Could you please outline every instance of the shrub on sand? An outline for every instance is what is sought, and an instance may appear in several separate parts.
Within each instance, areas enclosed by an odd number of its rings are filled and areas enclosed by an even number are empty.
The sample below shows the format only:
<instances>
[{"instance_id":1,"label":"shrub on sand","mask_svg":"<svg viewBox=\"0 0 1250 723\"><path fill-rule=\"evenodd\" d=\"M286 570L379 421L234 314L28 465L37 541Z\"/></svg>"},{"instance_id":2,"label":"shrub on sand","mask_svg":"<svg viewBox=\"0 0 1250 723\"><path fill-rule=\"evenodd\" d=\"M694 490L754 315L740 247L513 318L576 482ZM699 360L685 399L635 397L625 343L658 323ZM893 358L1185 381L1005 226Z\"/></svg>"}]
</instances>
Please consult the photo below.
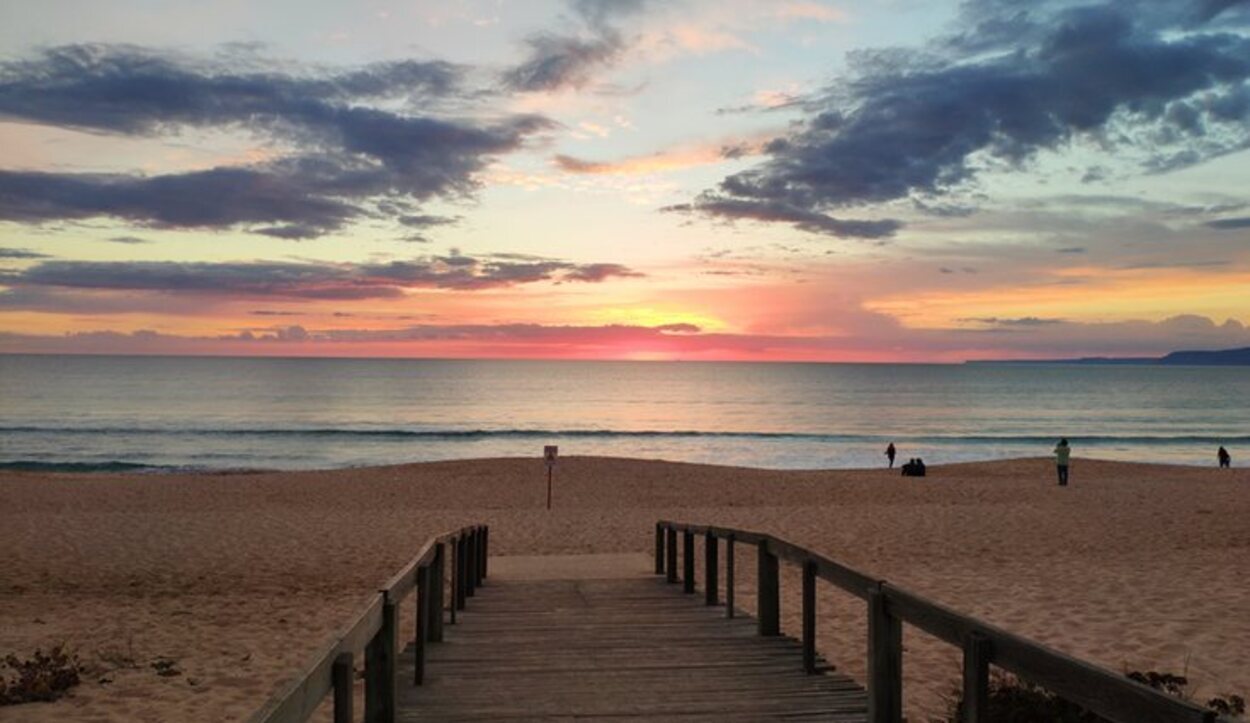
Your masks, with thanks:
<instances>
[{"instance_id":1,"label":"shrub on sand","mask_svg":"<svg viewBox=\"0 0 1250 723\"><path fill-rule=\"evenodd\" d=\"M61 644L50 649L47 653L37 650L30 659L23 660L12 654L5 657L0 672L0 705L11 705L33 702L48 702L56 700L80 682L81 667L77 657L68 652L65 645Z\"/></svg>"}]
</instances>

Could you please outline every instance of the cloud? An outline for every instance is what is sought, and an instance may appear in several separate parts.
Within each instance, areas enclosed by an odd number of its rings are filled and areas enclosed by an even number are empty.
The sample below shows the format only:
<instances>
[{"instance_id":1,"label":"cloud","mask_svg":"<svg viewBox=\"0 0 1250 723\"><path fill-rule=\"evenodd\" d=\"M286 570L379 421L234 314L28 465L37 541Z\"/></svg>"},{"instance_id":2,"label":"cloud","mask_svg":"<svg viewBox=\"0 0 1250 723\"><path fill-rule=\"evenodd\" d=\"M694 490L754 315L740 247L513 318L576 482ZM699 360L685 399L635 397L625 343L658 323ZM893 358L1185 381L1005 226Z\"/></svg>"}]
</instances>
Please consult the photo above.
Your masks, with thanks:
<instances>
[{"instance_id":1,"label":"cloud","mask_svg":"<svg viewBox=\"0 0 1250 723\"><path fill-rule=\"evenodd\" d=\"M610 263L596 263L583 265L570 270L564 275L563 280L575 282L598 283L611 278L635 278L644 277L642 273L632 270L620 264Z\"/></svg>"},{"instance_id":2,"label":"cloud","mask_svg":"<svg viewBox=\"0 0 1250 723\"><path fill-rule=\"evenodd\" d=\"M617 59L623 48L623 41L617 32L607 32L599 37L586 39L550 34L540 34L529 37L526 41L529 49L527 59L506 72L503 77L505 85L514 90L525 92L547 91L584 87L590 80L594 71L609 65Z\"/></svg>"},{"instance_id":3,"label":"cloud","mask_svg":"<svg viewBox=\"0 0 1250 723\"><path fill-rule=\"evenodd\" d=\"M980 324L992 327L1008 328L1035 327L1062 323L1066 320L1059 318L1043 318L1031 316L1015 318L981 317L962 318L957 321Z\"/></svg>"},{"instance_id":4,"label":"cloud","mask_svg":"<svg viewBox=\"0 0 1250 723\"><path fill-rule=\"evenodd\" d=\"M649 0L570 0L570 7L575 13L593 27L603 27L611 20L641 12L647 4Z\"/></svg>"},{"instance_id":5,"label":"cloud","mask_svg":"<svg viewBox=\"0 0 1250 723\"><path fill-rule=\"evenodd\" d=\"M557 154L551 159L554 166L567 173L599 175L611 174L620 175L634 175L679 170L760 155L775 133L761 133L750 137L730 137L717 141L673 146L654 153L633 156L611 161L595 161L564 154Z\"/></svg>"},{"instance_id":6,"label":"cloud","mask_svg":"<svg viewBox=\"0 0 1250 723\"><path fill-rule=\"evenodd\" d=\"M1227 218L1208 221L1205 225L1210 228L1221 230L1234 230L1250 228L1250 217L1238 217L1236 218Z\"/></svg>"},{"instance_id":7,"label":"cloud","mask_svg":"<svg viewBox=\"0 0 1250 723\"><path fill-rule=\"evenodd\" d=\"M425 228L444 225L451 225L457 223L458 219L453 217L430 215L402 215L397 218L398 222L406 227L415 228Z\"/></svg>"},{"instance_id":8,"label":"cloud","mask_svg":"<svg viewBox=\"0 0 1250 723\"><path fill-rule=\"evenodd\" d=\"M25 249L8 247L0 247L0 259L36 259L48 258L50 257L46 254Z\"/></svg>"},{"instance_id":9,"label":"cloud","mask_svg":"<svg viewBox=\"0 0 1250 723\"><path fill-rule=\"evenodd\" d=\"M153 243L151 240L131 235L123 235L119 236L111 237L105 240L112 243L135 245L148 244Z\"/></svg>"},{"instance_id":10,"label":"cloud","mask_svg":"<svg viewBox=\"0 0 1250 723\"><path fill-rule=\"evenodd\" d=\"M617 19L641 12L647 0L570 0L569 6L586 31L576 35L545 32L532 35L524 40L527 48L524 60L504 72L501 79L505 87L519 92L551 92L570 88L577 89L586 86L591 80L595 72L613 66L620 58L627 45L625 39L612 23Z\"/></svg>"},{"instance_id":11,"label":"cloud","mask_svg":"<svg viewBox=\"0 0 1250 723\"><path fill-rule=\"evenodd\" d=\"M966 15L974 30L919 50L861 51L851 55L852 75L829 90L823 99L807 99L808 118L797 131L769 145L763 164L725 178L713 193L716 198L812 213L887 203L905 198L939 196L975 179L987 163L1019 169L1041 151L1057 149L1080 134L1148 152L1144 170L1175 168L1250 145L1245 97L1250 71L1250 37L1209 28L1184 31L1187 14L1165 11L1156 3L1072 7L1067 2L1026 4L1008 0L970 2ZM791 223L790 212L774 219Z\"/></svg>"},{"instance_id":12,"label":"cloud","mask_svg":"<svg viewBox=\"0 0 1250 723\"><path fill-rule=\"evenodd\" d=\"M261 126L274 133L295 132L295 127L281 127L288 122L302 128L333 126L334 110L367 99L406 98L428 102L457 91L462 69L447 63L407 61L380 63L345 72L322 72L301 68L298 75L280 67L264 69L159 52L142 46L114 44L77 44L49 48L28 59L0 63L0 116L53 126L147 136L163 133L180 126Z\"/></svg>"},{"instance_id":13,"label":"cloud","mask_svg":"<svg viewBox=\"0 0 1250 723\"><path fill-rule=\"evenodd\" d=\"M15 289L60 289L206 295L249 298L268 297L347 300L401 297L406 289L445 289L466 291L501 288L537 282L599 283L614 278L631 278L643 275L621 264L605 263L580 264L552 259L518 260L490 256L473 257L453 254L381 263L244 262L84 261L44 261L0 278L4 284Z\"/></svg>"},{"instance_id":14,"label":"cloud","mask_svg":"<svg viewBox=\"0 0 1250 723\"><path fill-rule=\"evenodd\" d=\"M418 325L393 328L311 328L301 325L253 328L215 336L180 336L145 330L127 333L109 330L72 333L59 336L0 333L0 346L15 352L76 353L280 353L322 355L473 355L543 358L562 357L611 358L640 353L685 358L738 359L878 359L882 356L959 361L969 358L1066 357L1102 354L1156 357L1178 348L1217 349L1250 345L1250 333L1240 321L1230 319L1221 324L1199 315L1181 315L1158 321L1091 323L1044 319L1007 319L987 328L919 329L902 327L867 314L864 328L837 335L794 335L705 332L696 325L683 323L652 326L614 324L597 326L517 323L505 324ZM998 347L986 347L990 337Z\"/></svg>"},{"instance_id":15,"label":"cloud","mask_svg":"<svg viewBox=\"0 0 1250 723\"><path fill-rule=\"evenodd\" d=\"M892 236L902 224L892 219L870 220L855 220L838 218L803 208L778 200L764 199L760 200L739 198L704 193L692 203L671 205L660 209L665 212L690 214L696 213L717 218L731 223L738 220L751 220L765 222L784 222L806 232L844 238L882 239Z\"/></svg>"},{"instance_id":16,"label":"cloud","mask_svg":"<svg viewBox=\"0 0 1250 723\"><path fill-rule=\"evenodd\" d=\"M60 127L144 137L178 132L183 127L241 128L297 148L292 154L264 163L155 176L0 171L0 220L33 223L104 216L156 227L221 229L240 226L278 238L310 238L334 231L371 211L364 205L372 199L380 211L399 208L390 199L424 202L437 197L464 197L476 189L475 175L497 156L519 149L527 137L552 126L539 116L519 115L483 122L448 117L439 113L440 103L460 98L459 69L446 63L402 61L337 72L308 68L259 70L171 55L127 45L74 45L48 49L30 59L0 63L0 117ZM400 101L421 113L393 110Z\"/></svg>"}]
</instances>

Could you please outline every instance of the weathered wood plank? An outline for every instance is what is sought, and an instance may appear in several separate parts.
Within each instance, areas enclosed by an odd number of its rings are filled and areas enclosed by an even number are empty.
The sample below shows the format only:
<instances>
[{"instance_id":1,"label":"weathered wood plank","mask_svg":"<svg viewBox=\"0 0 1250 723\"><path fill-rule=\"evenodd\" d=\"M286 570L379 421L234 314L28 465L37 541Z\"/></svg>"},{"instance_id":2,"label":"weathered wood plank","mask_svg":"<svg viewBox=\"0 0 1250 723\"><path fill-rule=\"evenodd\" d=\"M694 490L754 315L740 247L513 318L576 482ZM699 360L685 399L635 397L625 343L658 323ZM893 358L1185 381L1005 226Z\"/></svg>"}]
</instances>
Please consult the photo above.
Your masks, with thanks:
<instances>
[{"instance_id":1,"label":"weathered wood plank","mask_svg":"<svg viewBox=\"0 0 1250 723\"><path fill-rule=\"evenodd\" d=\"M461 624L447 632L444 644L428 646L424 686L400 689L400 720L578 720L600 718L616 720L742 720L805 719L864 723L867 704L864 689L820 660L816 676L804 673L802 644L788 636L758 637L754 620L748 617L727 618L700 597L683 595L680 587L666 585L662 576L605 580L541 581L497 581L482 590L462 614ZM416 662L412 650L401 659L401 669Z\"/></svg>"}]
</instances>

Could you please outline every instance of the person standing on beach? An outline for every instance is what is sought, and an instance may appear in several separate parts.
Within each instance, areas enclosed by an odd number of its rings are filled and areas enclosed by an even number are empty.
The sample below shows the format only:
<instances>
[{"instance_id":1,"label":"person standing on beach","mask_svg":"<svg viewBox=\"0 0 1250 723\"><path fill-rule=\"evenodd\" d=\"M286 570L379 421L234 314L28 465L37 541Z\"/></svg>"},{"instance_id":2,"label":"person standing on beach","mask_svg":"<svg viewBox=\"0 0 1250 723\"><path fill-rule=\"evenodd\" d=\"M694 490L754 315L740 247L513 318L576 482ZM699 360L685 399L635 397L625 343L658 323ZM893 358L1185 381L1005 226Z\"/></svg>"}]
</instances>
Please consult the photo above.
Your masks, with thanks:
<instances>
[{"instance_id":1,"label":"person standing on beach","mask_svg":"<svg viewBox=\"0 0 1250 723\"><path fill-rule=\"evenodd\" d=\"M1067 486L1071 450L1067 438L1061 438L1054 450L1058 476L1058 484L1061 486Z\"/></svg>"},{"instance_id":2,"label":"person standing on beach","mask_svg":"<svg viewBox=\"0 0 1250 723\"><path fill-rule=\"evenodd\" d=\"M889 468L892 469L895 460L896 452L895 447L891 441L887 447L885 453L888 459L889 464Z\"/></svg>"},{"instance_id":3,"label":"person standing on beach","mask_svg":"<svg viewBox=\"0 0 1250 723\"><path fill-rule=\"evenodd\" d=\"M1231 457L1228 451L1222 446L1220 446L1217 453L1218 462L1220 468L1231 468Z\"/></svg>"}]
</instances>

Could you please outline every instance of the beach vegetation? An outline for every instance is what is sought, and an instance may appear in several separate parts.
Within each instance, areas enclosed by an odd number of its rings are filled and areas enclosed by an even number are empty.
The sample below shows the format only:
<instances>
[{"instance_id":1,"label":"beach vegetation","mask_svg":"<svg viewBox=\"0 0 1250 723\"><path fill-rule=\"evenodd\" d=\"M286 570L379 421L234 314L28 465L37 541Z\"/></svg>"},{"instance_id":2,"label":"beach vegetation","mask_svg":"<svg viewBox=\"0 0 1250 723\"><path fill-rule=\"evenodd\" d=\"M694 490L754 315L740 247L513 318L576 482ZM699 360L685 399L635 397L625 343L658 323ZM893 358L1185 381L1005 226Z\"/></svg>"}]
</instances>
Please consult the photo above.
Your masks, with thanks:
<instances>
[{"instance_id":1,"label":"beach vegetation","mask_svg":"<svg viewBox=\"0 0 1250 723\"><path fill-rule=\"evenodd\" d=\"M38 648L30 658L22 659L13 654L7 655L0 666L0 705L12 705L34 702L49 702L57 700L80 682L81 665L77 656L69 652L65 643L50 648L46 653Z\"/></svg>"},{"instance_id":2,"label":"beach vegetation","mask_svg":"<svg viewBox=\"0 0 1250 723\"><path fill-rule=\"evenodd\" d=\"M1062 699L1044 688L1002 671L991 670L988 700L990 720L1006 723L1111 723L1105 719L1072 702ZM1130 679L1183 700L1192 700L1188 677L1174 673L1151 671L1131 671L1125 674ZM1225 720L1242 720L1246 710L1244 697L1236 695L1224 695L1208 699L1205 706ZM948 715L942 723L957 723L964 718L964 703L961 689L957 687L948 698Z\"/></svg>"}]
</instances>

